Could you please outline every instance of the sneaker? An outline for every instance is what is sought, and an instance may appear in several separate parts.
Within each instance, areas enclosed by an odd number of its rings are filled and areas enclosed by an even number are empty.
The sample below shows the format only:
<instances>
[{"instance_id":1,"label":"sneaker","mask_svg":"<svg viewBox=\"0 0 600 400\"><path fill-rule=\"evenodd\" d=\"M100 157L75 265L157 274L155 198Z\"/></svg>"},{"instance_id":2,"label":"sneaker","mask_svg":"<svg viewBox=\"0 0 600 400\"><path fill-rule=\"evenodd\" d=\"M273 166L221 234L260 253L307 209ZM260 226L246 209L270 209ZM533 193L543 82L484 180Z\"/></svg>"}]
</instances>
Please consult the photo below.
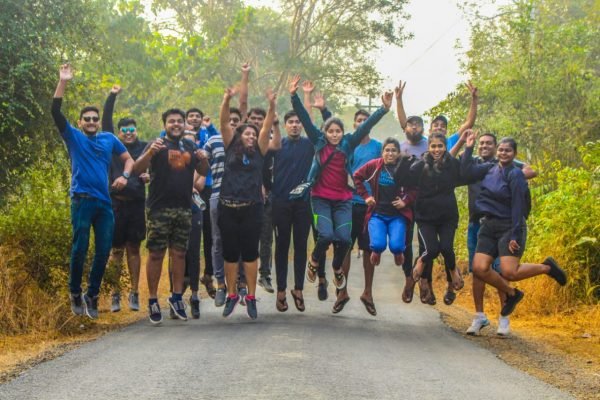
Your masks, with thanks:
<instances>
[{"instance_id":1,"label":"sneaker","mask_svg":"<svg viewBox=\"0 0 600 400\"><path fill-rule=\"evenodd\" d=\"M97 319L98 317L98 302L99 296L89 297L86 293L81 296L83 297L83 301L82 303L85 314L91 319Z\"/></svg>"},{"instance_id":2,"label":"sneaker","mask_svg":"<svg viewBox=\"0 0 600 400\"><path fill-rule=\"evenodd\" d=\"M75 294L71 293L70 296L70 300L71 310L74 315L82 315L84 314L84 310L82 302L82 297L81 293L79 294Z\"/></svg>"},{"instance_id":3,"label":"sneaker","mask_svg":"<svg viewBox=\"0 0 600 400\"><path fill-rule=\"evenodd\" d=\"M190 297L190 302L192 318L195 319L199 319L200 317L200 300L201 299L197 298Z\"/></svg>"},{"instance_id":4,"label":"sneaker","mask_svg":"<svg viewBox=\"0 0 600 400\"><path fill-rule=\"evenodd\" d=\"M517 289L513 289L515 290L515 294L512 296L507 296L506 302L502 308L501 312L501 316L506 317L511 314L514 310L517 304L523 299L524 295L524 293Z\"/></svg>"},{"instance_id":5,"label":"sneaker","mask_svg":"<svg viewBox=\"0 0 600 400\"><path fill-rule=\"evenodd\" d=\"M121 310L120 301L120 294L115 293L115 294L112 295L111 310L111 312L118 312Z\"/></svg>"},{"instance_id":6,"label":"sneaker","mask_svg":"<svg viewBox=\"0 0 600 400\"><path fill-rule=\"evenodd\" d=\"M168 297L168 303L174 314L176 318L185 321L187 321L187 315L185 311L185 305L183 301L181 300L176 300L172 297Z\"/></svg>"},{"instance_id":7,"label":"sneaker","mask_svg":"<svg viewBox=\"0 0 600 400\"><path fill-rule=\"evenodd\" d=\"M216 290L215 299L214 297L216 307L220 307L224 305L226 301L227 294L225 288L217 288Z\"/></svg>"},{"instance_id":8,"label":"sneaker","mask_svg":"<svg viewBox=\"0 0 600 400\"><path fill-rule=\"evenodd\" d=\"M151 323L157 325L161 323L162 321L162 314L158 302L153 302L155 303L150 303L148 307L149 313L149 319Z\"/></svg>"},{"instance_id":9,"label":"sneaker","mask_svg":"<svg viewBox=\"0 0 600 400\"><path fill-rule=\"evenodd\" d=\"M258 281L259 286L263 287L268 293L274 293L274 289L272 286L271 282L271 278L268 276L261 276Z\"/></svg>"},{"instance_id":10,"label":"sneaker","mask_svg":"<svg viewBox=\"0 0 600 400\"><path fill-rule=\"evenodd\" d=\"M235 309L236 306L240 300L240 297L241 296L237 295L234 297L227 296L225 303L225 306L223 312L223 317L228 317L232 314Z\"/></svg>"},{"instance_id":11,"label":"sneaker","mask_svg":"<svg viewBox=\"0 0 600 400\"><path fill-rule=\"evenodd\" d=\"M139 302L139 294L137 293L130 293L128 299L128 305L131 311L139 311L140 307Z\"/></svg>"},{"instance_id":12,"label":"sneaker","mask_svg":"<svg viewBox=\"0 0 600 400\"><path fill-rule=\"evenodd\" d=\"M482 328L489 326L490 324L489 320L485 317L475 317L472 322L471 326L466 330L467 335L473 335L471 336L479 335L480 332Z\"/></svg>"},{"instance_id":13,"label":"sneaker","mask_svg":"<svg viewBox=\"0 0 600 400\"><path fill-rule=\"evenodd\" d=\"M508 336L510 333L510 322L508 317L502 317L502 315L499 319L498 326L496 334L499 336Z\"/></svg>"},{"instance_id":14,"label":"sneaker","mask_svg":"<svg viewBox=\"0 0 600 400\"><path fill-rule=\"evenodd\" d=\"M334 273L334 278L333 282L336 288L340 290L344 289L346 286L346 278L343 272L339 273Z\"/></svg>"},{"instance_id":15,"label":"sneaker","mask_svg":"<svg viewBox=\"0 0 600 400\"><path fill-rule=\"evenodd\" d=\"M249 298L247 299L246 300L246 308L247 314L249 318L254 320L257 319L257 313L256 298Z\"/></svg>"},{"instance_id":16,"label":"sneaker","mask_svg":"<svg viewBox=\"0 0 600 400\"><path fill-rule=\"evenodd\" d=\"M328 299L328 289L327 291L328 286L328 282L326 279L322 282L323 283L319 282L318 287L318 298L320 301L324 301Z\"/></svg>"},{"instance_id":17,"label":"sneaker","mask_svg":"<svg viewBox=\"0 0 600 400\"><path fill-rule=\"evenodd\" d=\"M241 287L239 288L238 289L239 303L241 306L245 306L246 304L246 300L245 298L247 294L247 288L245 287Z\"/></svg>"},{"instance_id":18,"label":"sneaker","mask_svg":"<svg viewBox=\"0 0 600 400\"><path fill-rule=\"evenodd\" d=\"M562 286L566 285L567 279L565 272L562 269L552 257L548 257L541 263L550 267L548 275L554 279Z\"/></svg>"},{"instance_id":19,"label":"sneaker","mask_svg":"<svg viewBox=\"0 0 600 400\"><path fill-rule=\"evenodd\" d=\"M381 254L373 251L370 256L370 261L373 266L377 266L380 264L380 260Z\"/></svg>"}]
</instances>

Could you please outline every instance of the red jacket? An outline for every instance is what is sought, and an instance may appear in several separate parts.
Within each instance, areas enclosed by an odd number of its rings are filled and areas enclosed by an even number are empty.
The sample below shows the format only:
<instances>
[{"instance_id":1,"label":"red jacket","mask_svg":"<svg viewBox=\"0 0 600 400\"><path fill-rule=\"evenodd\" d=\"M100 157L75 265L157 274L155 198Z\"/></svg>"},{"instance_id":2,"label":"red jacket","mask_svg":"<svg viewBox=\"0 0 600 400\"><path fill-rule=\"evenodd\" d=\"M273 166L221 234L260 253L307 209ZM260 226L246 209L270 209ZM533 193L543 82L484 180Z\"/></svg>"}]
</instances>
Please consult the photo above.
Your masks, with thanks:
<instances>
[{"instance_id":1,"label":"red jacket","mask_svg":"<svg viewBox=\"0 0 600 400\"><path fill-rule=\"evenodd\" d=\"M384 163L383 158L378 158L368 162L358 169L353 175L357 193L365 200L370 196L366 189L364 182L368 182L370 186L372 195L377 203L379 199L379 179ZM413 219L413 212L412 207L409 207L415 200L417 196L417 189L414 187L407 187L402 185L402 182L396 182L407 174L402 174L400 170L394 177L397 185L397 196L401 198L407 206L397 211L411 223ZM376 206L368 206L367 212L365 217L364 228L366 230L368 226L368 222ZM398 169L403 169L402 166L407 163L401 163ZM406 170L411 166L409 161Z\"/></svg>"}]
</instances>

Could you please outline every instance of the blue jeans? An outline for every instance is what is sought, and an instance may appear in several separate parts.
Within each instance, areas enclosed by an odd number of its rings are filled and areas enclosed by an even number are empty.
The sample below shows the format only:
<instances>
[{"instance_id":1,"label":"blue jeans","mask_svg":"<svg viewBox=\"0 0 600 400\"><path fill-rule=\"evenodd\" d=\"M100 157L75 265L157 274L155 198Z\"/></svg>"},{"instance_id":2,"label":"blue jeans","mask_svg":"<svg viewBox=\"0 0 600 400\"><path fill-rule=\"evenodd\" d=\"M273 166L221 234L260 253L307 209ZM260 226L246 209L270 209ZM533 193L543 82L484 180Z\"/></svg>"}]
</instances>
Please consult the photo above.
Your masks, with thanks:
<instances>
[{"instance_id":1,"label":"blue jeans","mask_svg":"<svg viewBox=\"0 0 600 400\"><path fill-rule=\"evenodd\" d=\"M90 228L94 228L95 242L95 253L88 280L88 296L93 297L99 294L100 287L112 245L114 222L113 210L110 203L104 202L94 198L75 194L72 199L71 206L71 220L73 231L70 270L69 288L71 293L76 294L81 293L81 284L84 266L89 246Z\"/></svg>"},{"instance_id":2,"label":"blue jeans","mask_svg":"<svg viewBox=\"0 0 600 400\"><path fill-rule=\"evenodd\" d=\"M406 235L407 221L404 217L399 215L395 216L389 216L378 214L373 214L369 220L368 225L368 229L370 241L370 249L374 252L381 253L387 248L387 238L389 235L389 247L391 252L395 255L403 253L406 247Z\"/></svg>"},{"instance_id":3,"label":"blue jeans","mask_svg":"<svg viewBox=\"0 0 600 400\"><path fill-rule=\"evenodd\" d=\"M334 258L332 264L335 270L340 268L351 243L352 213L352 204L350 200L339 201L326 199L312 196L311 200L313 215L318 234L317 242L313 251L312 259L318 261L325 258L326 252L330 244L334 243Z\"/></svg>"},{"instance_id":4,"label":"blue jeans","mask_svg":"<svg viewBox=\"0 0 600 400\"><path fill-rule=\"evenodd\" d=\"M468 226L467 235L467 244L469 260L469 272L473 272L473 261L477 245L478 239L478 234L481 226L478 220L477 222L469 222ZM497 258L492 262L492 267L496 272L501 273L500 266L499 268L500 262L499 258Z\"/></svg>"}]
</instances>

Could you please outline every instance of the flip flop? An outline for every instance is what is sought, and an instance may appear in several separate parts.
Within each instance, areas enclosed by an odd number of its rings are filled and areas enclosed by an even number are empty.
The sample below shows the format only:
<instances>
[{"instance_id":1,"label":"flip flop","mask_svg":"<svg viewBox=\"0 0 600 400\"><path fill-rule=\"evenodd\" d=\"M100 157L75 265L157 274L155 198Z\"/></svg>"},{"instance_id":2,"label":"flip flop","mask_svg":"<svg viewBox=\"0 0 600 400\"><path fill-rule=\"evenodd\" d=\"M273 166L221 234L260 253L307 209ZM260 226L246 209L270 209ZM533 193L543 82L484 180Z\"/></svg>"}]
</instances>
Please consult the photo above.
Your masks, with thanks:
<instances>
[{"instance_id":1,"label":"flip flop","mask_svg":"<svg viewBox=\"0 0 600 400\"><path fill-rule=\"evenodd\" d=\"M420 281L419 283L420 299L423 304L428 304L429 302L430 291L429 289L428 282L426 281Z\"/></svg>"},{"instance_id":2,"label":"flip flop","mask_svg":"<svg viewBox=\"0 0 600 400\"><path fill-rule=\"evenodd\" d=\"M298 311L303 312L305 311L305 307L303 298L301 298L295 294L293 290L291 290L290 293L294 300L295 305L298 310Z\"/></svg>"},{"instance_id":3,"label":"flip flop","mask_svg":"<svg viewBox=\"0 0 600 400\"><path fill-rule=\"evenodd\" d=\"M332 311L335 315L336 314L342 311L347 303L351 300L350 299L348 296L340 301L336 301L333 306Z\"/></svg>"},{"instance_id":4,"label":"flip flop","mask_svg":"<svg viewBox=\"0 0 600 400\"><path fill-rule=\"evenodd\" d=\"M444 297L444 302L446 305L450 305L453 304L453 303L456 298L456 293L447 290Z\"/></svg>"},{"instance_id":5,"label":"flip flop","mask_svg":"<svg viewBox=\"0 0 600 400\"><path fill-rule=\"evenodd\" d=\"M377 316L377 312L374 303L367 300L366 298L360 297L361 302L363 303L365 307L367 312L373 316Z\"/></svg>"},{"instance_id":6,"label":"flip flop","mask_svg":"<svg viewBox=\"0 0 600 400\"><path fill-rule=\"evenodd\" d=\"M276 302L276 307L278 311L283 312L287 311L288 309L286 298L285 297L282 299L277 299Z\"/></svg>"}]
</instances>

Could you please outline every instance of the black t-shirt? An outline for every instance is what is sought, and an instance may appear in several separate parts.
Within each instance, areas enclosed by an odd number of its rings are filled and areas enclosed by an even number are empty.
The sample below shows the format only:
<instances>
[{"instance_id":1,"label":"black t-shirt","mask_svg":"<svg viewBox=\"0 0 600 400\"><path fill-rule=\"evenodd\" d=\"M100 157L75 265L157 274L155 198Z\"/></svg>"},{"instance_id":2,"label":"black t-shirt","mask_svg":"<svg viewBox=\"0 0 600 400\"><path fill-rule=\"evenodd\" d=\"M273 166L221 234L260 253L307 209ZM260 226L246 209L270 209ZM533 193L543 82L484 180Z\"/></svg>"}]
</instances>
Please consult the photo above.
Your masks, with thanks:
<instances>
[{"instance_id":1,"label":"black t-shirt","mask_svg":"<svg viewBox=\"0 0 600 400\"><path fill-rule=\"evenodd\" d=\"M379 177L378 188L378 197L374 212L378 214L390 216L399 215L399 211L392 204L397 195L397 188L393 177L394 175L393 167L384 166Z\"/></svg>"},{"instance_id":2,"label":"black t-shirt","mask_svg":"<svg viewBox=\"0 0 600 400\"><path fill-rule=\"evenodd\" d=\"M263 167L265 158L257 148L255 152L249 154L245 153L238 155L234 149L234 145L230 145L225 152L225 160L224 173L221 185L220 197L226 200L242 202L262 202Z\"/></svg>"},{"instance_id":3,"label":"black t-shirt","mask_svg":"<svg viewBox=\"0 0 600 400\"><path fill-rule=\"evenodd\" d=\"M119 191L115 190L111 186L110 191L111 195L117 195L125 197L132 200L139 200L143 201L145 198L145 184L139 177L139 175L132 173L127 183L126 187ZM110 167L110 181L111 185L114 180L123 175L124 165L119 156L113 155ZM143 153L147 145L144 141L137 140L134 142L125 146L135 162Z\"/></svg>"},{"instance_id":4,"label":"black t-shirt","mask_svg":"<svg viewBox=\"0 0 600 400\"><path fill-rule=\"evenodd\" d=\"M150 165L150 180L147 206L151 211L166 208L182 208L191 209L191 201L194 172L198 161L194 154L196 147L194 143L185 139L175 142L164 138L165 148L153 156ZM147 148L154 142L150 142Z\"/></svg>"}]
</instances>

